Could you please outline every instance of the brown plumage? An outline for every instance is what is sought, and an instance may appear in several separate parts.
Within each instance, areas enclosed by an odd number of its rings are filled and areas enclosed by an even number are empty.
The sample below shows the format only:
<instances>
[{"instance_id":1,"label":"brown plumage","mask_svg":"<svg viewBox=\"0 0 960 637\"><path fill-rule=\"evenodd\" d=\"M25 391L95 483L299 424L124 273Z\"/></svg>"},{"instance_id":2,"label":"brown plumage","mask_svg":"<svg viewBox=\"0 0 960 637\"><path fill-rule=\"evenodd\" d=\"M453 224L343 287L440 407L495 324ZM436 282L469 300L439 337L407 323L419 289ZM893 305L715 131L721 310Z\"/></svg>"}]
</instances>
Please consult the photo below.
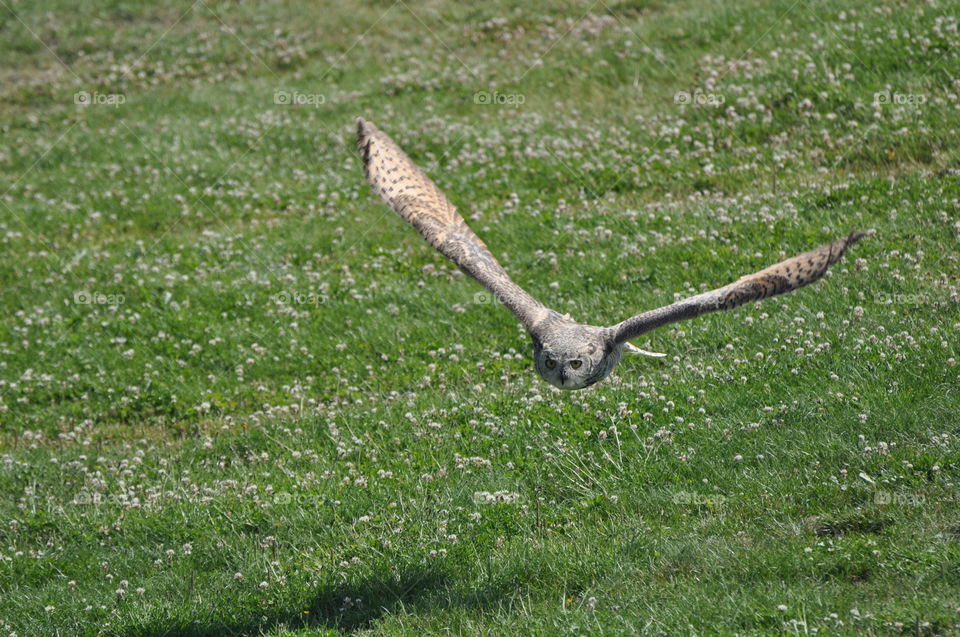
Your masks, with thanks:
<instances>
[{"instance_id":1,"label":"brown plumage","mask_svg":"<svg viewBox=\"0 0 960 637\"><path fill-rule=\"evenodd\" d=\"M371 123L358 119L358 145L362 154L365 174L374 189L390 207L417 229L427 242L484 286L508 307L526 327L533 340L535 366L544 379L560 388L577 389L589 386L607 376L619 361L624 351L638 351L626 342L653 329L710 312L735 308L746 303L793 291L821 278L863 234L853 232L847 237L741 278L730 284L633 317L609 327L580 324L548 308L512 281L481 239L472 232L451 202L393 141Z\"/></svg>"},{"instance_id":2,"label":"brown plumage","mask_svg":"<svg viewBox=\"0 0 960 637\"><path fill-rule=\"evenodd\" d=\"M374 189L391 208L418 230L427 242L484 286L508 307L527 328L532 329L549 314L545 307L512 281L482 240L470 229L455 207L437 187L390 138L371 123L358 118L358 146L362 154L365 174Z\"/></svg>"},{"instance_id":3,"label":"brown plumage","mask_svg":"<svg viewBox=\"0 0 960 637\"><path fill-rule=\"evenodd\" d=\"M617 341L628 341L649 331L680 320L689 319L714 311L733 309L747 303L790 292L820 279L827 271L829 266L837 262L851 245L863 238L864 233L852 233L847 237L745 276L726 286L682 300L671 305L646 312L628 319L613 327Z\"/></svg>"}]
</instances>

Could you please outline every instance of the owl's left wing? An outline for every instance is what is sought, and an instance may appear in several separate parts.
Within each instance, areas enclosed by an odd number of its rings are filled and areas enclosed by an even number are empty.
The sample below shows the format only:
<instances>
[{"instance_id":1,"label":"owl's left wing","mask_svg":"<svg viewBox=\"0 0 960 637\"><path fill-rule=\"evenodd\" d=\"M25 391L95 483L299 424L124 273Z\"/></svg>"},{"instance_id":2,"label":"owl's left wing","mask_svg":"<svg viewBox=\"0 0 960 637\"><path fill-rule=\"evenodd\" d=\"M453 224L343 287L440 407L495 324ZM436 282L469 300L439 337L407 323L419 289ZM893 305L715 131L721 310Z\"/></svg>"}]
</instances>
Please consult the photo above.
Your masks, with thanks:
<instances>
[{"instance_id":1,"label":"owl's left wing","mask_svg":"<svg viewBox=\"0 0 960 637\"><path fill-rule=\"evenodd\" d=\"M776 264L758 272L742 277L736 281L723 287L679 301L673 304L642 313L611 327L616 343L623 343L654 329L679 321L694 318L709 312L732 309L747 303L790 292L823 278L829 267L840 259L848 248L863 237L864 233L851 233L848 237Z\"/></svg>"},{"instance_id":2,"label":"owl's left wing","mask_svg":"<svg viewBox=\"0 0 960 637\"><path fill-rule=\"evenodd\" d=\"M365 175L374 189L392 209L418 230L427 242L486 288L511 311L531 332L535 332L538 324L553 313L511 279L484 243L468 226L455 207L427 175L423 173L394 141L370 122L358 118L358 146L362 154Z\"/></svg>"}]
</instances>

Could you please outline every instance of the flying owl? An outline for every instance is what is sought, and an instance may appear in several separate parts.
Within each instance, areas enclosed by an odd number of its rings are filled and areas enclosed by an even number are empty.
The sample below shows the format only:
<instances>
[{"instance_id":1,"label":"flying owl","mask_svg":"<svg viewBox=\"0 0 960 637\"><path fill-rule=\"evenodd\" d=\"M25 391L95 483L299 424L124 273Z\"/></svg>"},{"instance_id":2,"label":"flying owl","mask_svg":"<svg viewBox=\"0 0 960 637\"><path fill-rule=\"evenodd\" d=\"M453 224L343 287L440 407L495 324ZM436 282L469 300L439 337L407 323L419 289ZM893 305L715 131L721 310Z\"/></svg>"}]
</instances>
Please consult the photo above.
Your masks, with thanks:
<instances>
[{"instance_id":1,"label":"flying owl","mask_svg":"<svg viewBox=\"0 0 960 637\"><path fill-rule=\"evenodd\" d=\"M486 288L520 320L532 336L535 367L542 378L556 387L569 390L586 388L605 378L617 365L625 351L662 356L636 348L629 341L657 328L715 311L732 309L747 303L790 292L820 279L863 234L857 233L745 276L730 284L632 317L612 326L597 326L581 324L545 306L511 279L481 239L474 233L444 194L389 137L370 122L358 119L358 145L361 152L366 177L376 191L392 209L418 230L428 243Z\"/></svg>"}]
</instances>

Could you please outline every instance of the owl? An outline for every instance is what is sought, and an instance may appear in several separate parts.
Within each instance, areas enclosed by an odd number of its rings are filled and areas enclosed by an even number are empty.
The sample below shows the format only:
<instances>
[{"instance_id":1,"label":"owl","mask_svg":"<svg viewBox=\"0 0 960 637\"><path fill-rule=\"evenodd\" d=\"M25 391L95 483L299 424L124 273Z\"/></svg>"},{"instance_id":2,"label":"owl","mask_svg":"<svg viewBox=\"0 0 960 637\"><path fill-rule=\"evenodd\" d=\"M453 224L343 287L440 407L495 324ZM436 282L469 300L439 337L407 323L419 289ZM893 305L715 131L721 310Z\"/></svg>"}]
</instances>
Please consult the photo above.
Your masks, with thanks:
<instances>
[{"instance_id":1,"label":"owl","mask_svg":"<svg viewBox=\"0 0 960 637\"><path fill-rule=\"evenodd\" d=\"M745 304L796 290L820 279L864 233L852 232L846 237L740 278L725 286L638 314L612 326L597 326L580 323L547 307L512 280L482 240L474 233L441 190L426 176L391 138L368 121L357 119L357 136L366 178L387 205L414 227L429 244L488 290L525 326L532 340L534 365L541 377L557 388L568 390L584 389L607 377L627 352L664 356L637 348L628 342L654 329L716 311L732 309Z\"/></svg>"}]
</instances>

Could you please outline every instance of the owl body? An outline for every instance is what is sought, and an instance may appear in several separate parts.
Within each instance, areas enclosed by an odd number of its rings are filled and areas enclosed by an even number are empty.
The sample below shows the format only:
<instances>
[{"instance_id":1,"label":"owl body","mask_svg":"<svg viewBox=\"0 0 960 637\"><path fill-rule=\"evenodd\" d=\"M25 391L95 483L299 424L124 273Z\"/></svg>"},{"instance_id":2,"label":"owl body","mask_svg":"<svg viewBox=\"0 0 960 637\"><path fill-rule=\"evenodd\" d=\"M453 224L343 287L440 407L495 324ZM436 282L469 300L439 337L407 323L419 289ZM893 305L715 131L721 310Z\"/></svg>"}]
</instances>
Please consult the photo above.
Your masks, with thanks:
<instances>
[{"instance_id":1,"label":"owl body","mask_svg":"<svg viewBox=\"0 0 960 637\"><path fill-rule=\"evenodd\" d=\"M582 389L601 381L616 367L625 351L661 356L635 347L628 342L647 332L678 321L692 319L709 312L728 310L773 296L790 292L819 280L863 234L854 232L841 239L741 278L725 286L642 313L608 327L581 324L548 308L511 279L484 243L469 227L444 194L387 135L368 122L358 118L357 135L366 177L376 191L392 209L418 230L427 242L491 292L523 323L532 337L535 368L544 380L561 389Z\"/></svg>"}]
</instances>

